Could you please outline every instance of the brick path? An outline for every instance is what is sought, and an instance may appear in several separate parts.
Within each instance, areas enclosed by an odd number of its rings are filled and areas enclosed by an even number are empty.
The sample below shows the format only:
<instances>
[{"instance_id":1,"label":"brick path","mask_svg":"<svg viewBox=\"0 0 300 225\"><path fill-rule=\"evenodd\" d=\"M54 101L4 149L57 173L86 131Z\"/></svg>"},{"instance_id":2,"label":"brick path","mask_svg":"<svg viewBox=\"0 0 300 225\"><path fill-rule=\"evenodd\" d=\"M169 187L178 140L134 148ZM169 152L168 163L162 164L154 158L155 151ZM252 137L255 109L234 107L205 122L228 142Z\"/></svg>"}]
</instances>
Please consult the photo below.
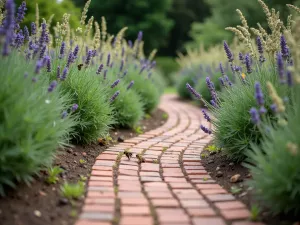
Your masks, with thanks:
<instances>
[{"instance_id":1,"label":"brick path","mask_svg":"<svg viewBox=\"0 0 300 225\"><path fill-rule=\"evenodd\" d=\"M260 223L248 222L249 212L245 206L215 182L207 173L201 163L200 154L204 146L211 141L211 137L206 135L200 128L200 124L208 126L202 117L202 113L197 107L177 101L174 95L164 95L160 106L169 116L167 122L162 126L154 130L145 133L108 149L97 157L88 185L86 198L80 218L75 225L108 225L112 224L127 225L223 225L263 225ZM129 148L133 155L130 161L124 155L120 158L120 153ZM145 159L145 163L139 164L135 156L140 152Z\"/></svg>"}]
</instances>

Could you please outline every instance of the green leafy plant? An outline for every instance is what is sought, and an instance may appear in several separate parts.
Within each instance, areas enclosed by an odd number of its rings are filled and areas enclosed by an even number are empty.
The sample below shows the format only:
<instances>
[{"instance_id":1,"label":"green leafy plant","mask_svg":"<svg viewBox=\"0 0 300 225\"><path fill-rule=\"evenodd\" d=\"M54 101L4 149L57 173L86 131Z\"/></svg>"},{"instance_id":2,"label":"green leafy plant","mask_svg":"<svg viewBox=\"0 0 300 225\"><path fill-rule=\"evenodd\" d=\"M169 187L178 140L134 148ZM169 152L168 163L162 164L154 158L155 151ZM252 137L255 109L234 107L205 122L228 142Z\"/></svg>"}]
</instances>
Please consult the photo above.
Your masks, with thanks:
<instances>
[{"instance_id":1,"label":"green leafy plant","mask_svg":"<svg viewBox=\"0 0 300 225\"><path fill-rule=\"evenodd\" d=\"M209 156L208 155L207 153L201 153L200 157L201 155L201 158L205 158Z\"/></svg>"},{"instance_id":2,"label":"green leafy plant","mask_svg":"<svg viewBox=\"0 0 300 225\"><path fill-rule=\"evenodd\" d=\"M158 159L153 159L153 163L158 164Z\"/></svg>"},{"instance_id":3,"label":"green leafy plant","mask_svg":"<svg viewBox=\"0 0 300 225\"><path fill-rule=\"evenodd\" d=\"M16 187L16 182L24 182L28 183L32 180L32 176L45 168L51 166L53 158L58 148L68 145L71 133L73 134L73 127L77 125L76 118L71 112L62 119L63 111L69 111L73 104L78 102L71 101L69 95L62 93L59 84L52 92L48 92L49 80L42 74L38 75L34 73L34 66L33 62L28 62L16 52L12 52L9 56L0 56L0 80L1 84L0 93L0 158L0 194L4 195L4 186Z\"/></svg>"},{"instance_id":4,"label":"green leafy plant","mask_svg":"<svg viewBox=\"0 0 300 225\"><path fill-rule=\"evenodd\" d=\"M167 113L163 113L162 118L164 119L168 119L168 117L169 117Z\"/></svg>"},{"instance_id":5,"label":"green leafy plant","mask_svg":"<svg viewBox=\"0 0 300 225\"><path fill-rule=\"evenodd\" d=\"M57 166L53 167L52 167L47 170L48 176L46 180L47 183L52 184L56 184L59 180L58 175L64 171L63 169Z\"/></svg>"},{"instance_id":6,"label":"green leafy plant","mask_svg":"<svg viewBox=\"0 0 300 225\"><path fill-rule=\"evenodd\" d=\"M74 199L78 199L83 196L85 188L84 188L85 186L83 182L79 181L79 182L74 184L64 183L61 187L61 192L64 197L70 200Z\"/></svg>"},{"instance_id":7,"label":"green leafy plant","mask_svg":"<svg viewBox=\"0 0 300 225\"><path fill-rule=\"evenodd\" d=\"M141 127L139 126L138 126L134 128L135 133L139 134L143 134L144 133Z\"/></svg>"},{"instance_id":8,"label":"green leafy plant","mask_svg":"<svg viewBox=\"0 0 300 225\"><path fill-rule=\"evenodd\" d=\"M215 145L209 145L205 150L209 151L210 152L218 152L221 150Z\"/></svg>"},{"instance_id":9,"label":"green leafy plant","mask_svg":"<svg viewBox=\"0 0 300 225\"><path fill-rule=\"evenodd\" d=\"M252 205L250 211L250 220L255 221L257 221L261 211L259 207L256 205Z\"/></svg>"},{"instance_id":10,"label":"green leafy plant","mask_svg":"<svg viewBox=\"0 0 300 225\"><path fill-rule=\"evenodd\" d=\"M145 114L145 119L150 119L151 117L151 115L149 114Z\"/></svg>"},{"instance_id":11,"label":"green leafy plant","mask_svg":"<svg viewBox=\"0 0 300 225\"><path fill-rule=\"evenodd\" d=\"M237 194L241 192L242 190L242 189L236 186L232 186L230 189L231 193L233 194Z\"/></svg>"},{"instance_id":12,"label":"green leafy plant","mask_svg":"<svg viewBox=\"0 0 300 225\"><path fill-rule=\"evenodd\" d=\"M83 175L80 175L80 181L85 182L87 179L87 177Z\"/></svg>"},{"instance_id":13,"label":"green leafy plant","mask_svg":"<svg viewBox=\"0 0 300 225\"><path fill-rule=\"evenodd\" d=\"M83 159L81 159L80 158L79 163L82 165L86 164L87 161Z\"/></svg>"}]
</instances>

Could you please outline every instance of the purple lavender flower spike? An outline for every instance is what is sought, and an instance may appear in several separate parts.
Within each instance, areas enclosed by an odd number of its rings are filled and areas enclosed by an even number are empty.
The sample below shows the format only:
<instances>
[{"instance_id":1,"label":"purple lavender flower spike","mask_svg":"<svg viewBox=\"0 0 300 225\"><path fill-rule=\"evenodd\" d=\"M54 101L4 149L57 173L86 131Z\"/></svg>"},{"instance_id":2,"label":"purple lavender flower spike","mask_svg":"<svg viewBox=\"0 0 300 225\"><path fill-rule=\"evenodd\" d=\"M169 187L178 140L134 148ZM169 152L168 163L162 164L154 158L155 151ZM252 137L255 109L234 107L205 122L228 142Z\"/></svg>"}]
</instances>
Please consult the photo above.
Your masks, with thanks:
<instances>
[{"instance_id":1,"label":"purple lavender flower spike","mask_svg":"<svg viewBox=\"0 0 300 225\"><path fill-rule=\"evenodd\" d=\"M20 24L24 19L27 8L26 7L26 3L24 0L19 7L17 11L17 15L15 21L15 30L19 30L20 28Z\"/></svg>"},{"instance_id":2,"label":"purple lavender flower spike","mask_svg":"<svg viewBox=\"0 0 300 225\"><path fill-rule=\"evenodd\" d=\"M120 73L123 69L124 65L124 59L121 60L120 69Z\"/></svg>"},{"instance_id":3,"label":"purple lavender flower spike","mask_svg":"<svg viewBox=\"0 0 300 225\"><path fill-rule=\"evenodd\" d=\"M277 56L277 67L280 80L281 83L284 83L284 63L282 53L278 53Z\"/></svg>"},{"instance_id":4,"label":"purple lavender flower spike","mask_svg":"<svg viewBox=\"0 0 300 225\"><path fill-rule=\"evenodd\" d=\"M24 26L24 39L25 41L29 41L29 35L30 37L29 31L27 26Z\"/></svg>"},{"instance_id":5,"label":"purple lavender flower spike","mask_svg":"<svg viewBox=\"0 0 300 225\"><path fill-rule=\"evenodd\" d=\"M60 72L60 66L58 66L57 69L57 79L60 79L60 75L61 77Z\"/></svg>"},{"instance_id":6,"label":"purple lavender flower spike","mask_svg":"<svg viewBox=\"0 0 300 225\"><path fill-rule=\"evenodd\" d=\"M120 91L116 91L112 97L111 97L110 101L111 103L117 98L120 93Z\"/></svg>"},{"instance_id":7,"label":"purple lavender flower spike","mask_svg":"<svg viewBox=\"0 0 300 225\"><path fill-rule=\"evenodd\" d=\"M14 45L15 43L15 48L20 49L21 47L24 43L25 37L24 39L23 32L21 29L16 35L15 38L14 43L15 41Z\"/></svg>"},{"instance_id":8,"label":"purple lavender flower spike","mask_svg":"<svg viewBox=\"0 0 300 225\"><path fill-rule=\"evenodd\" d=\"M39 41L40 46L41 46L45 43L48 43L49 41L49 36L47 39L47 25L44 21L41 25L41 33Z\"/></svg>"},{"instance_id":9,"label":"purple lavender flower spike","mask_svg":"<svg viewBox=\"0 0 300 225\"><path fill-rule=\"evenodd\" d=\"M206 126L201 125L200 127L202 131L203 131L208 134L212 134L212 131L205 127Z\"/></svg>"},{"instance_id":10,"label":"purple lavender flower spike","mask_svg":"<svg viewBox=\"0 0 300 225\"><path fill-rule=\"evenodd\" d=\"M220 76L219 80L222 86L225 86L225 83L223 78L221 77Z\"/></svg>"},{"instance_id":11,"label":"purple lavender flower spike","mask_svg":"<svg viewBox=\"0 0 300 225\"><path fill-rule=\"evenodd\" d=\"M78 108L79 107L78 104L73 104L72 108L71 109L72 112L75 112Z\"/></svg>"},{"instance_id":12,"label":"purple lavender flower spike","mask_svg":"<svg viewBox=\"0 0 300 225\"><path fill-rule=\"evenodd\" d=\"M85 61L85 65L87 65L87 67L90 63L92 56L93 53L92 50L89 50Z\"/></svg>"},{"instance_id":13,"label":"purple lavender flower spike","mask_svg":"<svg viewBox=\"0 0 300 225\"><path fill-rule=\"evenodd\" d=\"M202 113L203 113L205 119L209 122L211 121L211 118L210 117L204 109L202 109Z\"/></svg>"},{"instance_id":14,"label":"purple lavender flower spike","mask_svg":"<svg viewBox=\"0 0 300 225\"><path fill-rule=\"evenodd\" d=\"M201 99L201 95L194 89L193 89L191 85L187 83L186 86L186 87L192 95L194 95L197 99Z\"/></svg>"},{"instance_id":15,"label":"purple lavender flower spike","mask_svg":"<svg viewBox=\"0 0 300 225\"><path fill-rule=\"evenodd\" d=\"M234 59L233 55L226 41L224 41L224 49L227 56L229 62L232 62Z\"/></svg>"},{"instance_id":16,"label":"purple lavender flower spike","mask_svg":"<svg viewBox=\"0 0 300 225\"><path fill-rule=\"evenodd\" d=\"M13 0L7 0L5 6L6 11L6 15L3 21L2 26L0 26L0 35L6 35L5 38L5 40L2 51L2 55L5 56L9 55L10 51L10 50L9 46L14 43L12 43L14 36L14 19L15 9L15 5Z\"/></svg>"},{"instance_id":17,"label":"purple lavender flower spike","mask_svg":"<svg viewBox=\"0 0 300 225\"><path fill-rule=\"evenodd\" d=\"M125 53L125 48L123 46L122 49L121 56L124 57Z\"/></svg>"},{"instance_id":18,"label":"purple lavender flower spike","mask_svg":"<svg viewBox=\"0 0 300 225\"><path fill-rule=\"evenodd\" d=\"M251 58L249 54L246 54L245 59L245 66L246 64L247 73L250 73L248 74L252 73L251 62Z\"/></svg>"},{"instance_id":19,"label":"purple lavender flower spike","mask_svg":"<svg viewBox=\"0 0 300 225\"><path fill-rule=\"evenodd\" d=\"M99 75L102 71L103 67L104 67L102 63L98 68L97 72L95 73Z\"/></svg>"},{"instance_id":20,"label":"purple lavender flower spike","mask_svg":"<svg viewBox=\"0 0 300 225\"><path fill-rule=\"evenodd\" d=\"M60 49L60 52L59 59L62 59L64 57L65 51L65 42L62 42Z\"/></svg>"},{"instance_id":21,"label":"purple lavender flower spike","mask_svg":"<svg viewBox=\"0 0 300 225\"><path fill-rule=\"evenodd\" d=\"M51 72L51 58L48 56L46 56L46 62L47 68L47 72Z\"/></svg>"},{"instance_id":22,"label":"purple lavender flower spike","mask_svg":"<svg viewBox=\"0 0 300 225\"><path fill-rule=\"evenodd\" d=\"M123 73L122 78L123 78L127 75L128 71L129 70L125 70Z\"/></svg>"},{"instance_id":23,"label":"purple lavender flower spike","mask_svg":"<svg viewBox=\"0 0 300 225\"><path fill-rule=\"evenodd\" d=\"M37 32L36 27L36 26L35 22L32 22L31 25L31 35L36 35Z\"/></svg>"},{"instance_id":24,"label":"purple lavender flower spike","mask_svg":"<svg viewBox=\"0 0 300 225\"><path fill-rule=\"evenodd\" d=\"M117 86L119 84L120 80L121 79L118 79L115 81L114 82L111 86L111 88L113 88Z\"/></svg>"},{"instance_id":25,"label":"purple lavender flower spike","mask_svg":"<svg viewBox=\"0 0 300 225\"><path fill-rule=\"evenodd\" d=\"M226 76L225 75L224 69L222 63L219 64L220 71L222 75L222 76Z\"/></svg>"},{"instance_id":26,"label":"purple lavender flower spike","mask_svg":"<svg viewBox=\"0 0 300 225\"><path fill-rule=\"evenodd\" d=\"M110 59L111 57L110 52L107 57L107 59L106 66L109 67L110 63Z\"/></svg>"},{"instance_id":27,"label":"purple lavender flower spike","mask_svg":"<svg viewBox=\"0 0 300 225\"><path fill-rule=\"evenodd\" d=\"M109 67L112 68L114 64L114 62L112 62Z\"/></svg>"},{"instance_id":28,"label":"purple lavender flower spike","mask_svg":"<svg viewBox=\"0 0 300 225\"><path fill-rule=\"evenodd\" d=\"M277 111L277 105L275 103L271 105L270 108L275 114Z\"/></svg>"},{"instance_id":29,"label":"purple lavender flower spike","mask_svg":"<svg viewBox=\"0 0 300 225\"><path fill-rule=\"evenodd\" d=\"M66 80L68 72L68 68L66 66L63 71L63 73L61 77L61 80L64 80L62 81Z\"/></svg>"},{"instance_id":30,"label":"purple lavender flower spike","mask_svg":"<svg viewBox=\"0 0 300 225\"><path fill-rule=\"evenodd\" d=\"M105 80L107 76L107 70L108 72L107 68L105 71L104 69L104 75L103 76L104 80Z\"/></svg>"},{"instance_id":31,"label":"purple lavender flower spike","mask_svg":"<svg viewBox=\"0 0 300 225\"><path fill-rule=\"evenodd\" d=\"M267 111L265 107L263 106L261 106L259 110L260 115L261 114L265 114Z\"/></svg>"},{"instance_id":32,"label":"purple lavender flower spike","mask_svg":"<svg viewBox=\"0 0 300 225\"><path fill-rule=\"evenodd\" d=\"M73 52L74 59L76 59L78 57L79 47L77 44Z\"/></svg>"},{"instance_id":33,"label":"purple lavender flower spike","mask_svg":"<svg viewBox=\"0 0 300 225\"><path fill-rule=\"evenodd\" d=\"M214 100L210 100L211 105L216 108L218 107L216 102Z\"/></svg>"},{"instance_id":34,"label":"purple lavender flower spike","mask_svg":"<svg viewBox=\"0 0 300 225\"><path fill-rule=\"evenodd\" d=\"M133 79L127 87L127 91L128 90L134 85L134 82Z\"/></svg>"},{"instance_id":35,"label":"purple lavender flower spike","mask_svg":"<svg viewBox=\"0 0 300 225\"><path fill-rule=\"evenodd\" d=\"M287 70L286 75L287 79L287 83L289 87L293 86L293 81L292 72L289 70Z\"/></svg>"},{"instance_id":36,"label":"purple lavender flower spike","mask_svg":"<svg viewBox=\"0 0 300 225\"><path fill-rule=\"evenodd\" d=\"M36 63L35 72L37 74L39 74L41 69L43 66L43 61L42 60L38 60Z\"/></svg>"},{"instance_id":37,"label":"purple lavender flower spike","mask_svg":"<svg viewBox=\"0 0 300 225\"><path fill-rule=\"evenodd\" d=\"M242 53L240 51L239 55L239 59L243 64L244 62L244 57Z\"/></svg>"},{"instance_id":38,"label":"purple lavender flower spike","mask_svg":"<svg viewBox=\"0 0 300 225\"><path fill-rule=\"evenodd\" d=\"M283 58L286 59L289 57L289 49L287 45L286 39L285 39L284 35L281 35L280 41L281 51Z\"/></svg>"},{"instance_id":39,"label":"purple lavender flower spike","mask_svg":"<svg viewBox=\"0 0 300 225\"><path fill-rule=\"evenodd\" d=\"M141 73L146 69L146 65L143 65L139 72L139 74L143 74Z\"/></svg>"},{"instance_id":40,"label":"purple lavender flower spike","mask_svg":"<svg viewBox=\"0 0 300 225\"><path fill-rule=\"evenodd\" d=\"M65 119L68 115L67 111L63 111L62 115L61 116L62 119Z\"/></svg>"},{"instance_id":41,"label":"purple lavender flower spike","mask_svg":"<svg viewBox=\"0 0 300 225\"><path fill-rule=\"evenodd\" d=\"M69 68L71 64L74 60L73 52L71 51L69 54L66 67Z\"/></svg>"},{"instance_id":42,"label":"purple lavender flower spike","mask_svg":"<svg viewBox=\"0 0 300 225\"><path fill-rule=\"evenodd\" d=\"M261 54L263 54L263 48L261 38L258 36L257 35L256 41L258 52Z\"/></svg>"},{"instance_id":43,"label":"purple lavender flower spike","mask_svg":"<svg viewBox=\"0 0 300 225\"><path fill-rule=\"evenodd\" d=\"M260 116L258 110L256 108L252 107L249 112L251 116L251 121L256 125L258 125L260 122Z\"/></svg>"},{"instance_id":44,"label":"purple lavender flower spike","mask_svg":"<svg viewBox=\"0 0 300 225\"><path fill-rule=\"evenodd\" d=\"M56 82L55 80L51 82L48 88L48 92L51 92L56 88L57 84L57 80Z\"/></svg>"},{"instance_id":45,"label":"purple lavender flower spike","mask_svg":"<svg viewBox=\"0 0 300 225\"><path fill-rule=\"evenodd\" d=\"M143 32L141 31L139 31L137 39L137 40L139 44L142 40L143 36Z\"/></svg>"},{"instance_id":46,"label":"purple lavender flower spike","mask_svg":"<svg viewBox=\"0 0 300 225\"><path fill-rule=\"evenodd\" d=\"M264 104L264 96L262 91L261 86L259 82L256 82L255 85L255 96L257 103L259 106L263 106Z\"/></svg>"},{"instance_id":47,"label":"purple lavender flower spike","mask_svg":"<svg viewBox=\"0 0 300 225\"><path fill-rule=\"evenodd\" d=\"M42 59L43 59L46 51L47 46L45 45L43 45L40 52L39 58Z\"/></svg>"},{"instance_id":48,"label":"purple lavender flower spike","mask_svg":"<svg viewBox=\"0 0 300 225\"><path fill-rule=\"evenodd\" d=\"M131 40L128 40L128 44L129 48L132 48L133 46L133 44Z\"/></svg>"}]
</instances>

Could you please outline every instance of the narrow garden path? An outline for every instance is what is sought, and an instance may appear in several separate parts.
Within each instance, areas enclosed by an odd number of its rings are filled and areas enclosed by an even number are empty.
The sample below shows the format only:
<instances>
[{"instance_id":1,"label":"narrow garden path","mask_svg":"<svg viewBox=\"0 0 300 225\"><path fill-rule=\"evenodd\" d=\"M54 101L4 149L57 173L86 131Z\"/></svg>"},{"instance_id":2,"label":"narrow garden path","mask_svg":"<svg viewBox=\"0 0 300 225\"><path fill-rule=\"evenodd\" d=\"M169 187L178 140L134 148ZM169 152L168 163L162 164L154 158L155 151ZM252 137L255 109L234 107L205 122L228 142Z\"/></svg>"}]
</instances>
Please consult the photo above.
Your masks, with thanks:
<instances>
[{"instance_id":1,"label":"narrow garden path","mask_svg":"<svg viewBox=\"0 0 300 225\"><path fill-rule=\"evenodd\" d=\"M82 212L76 225L107 225L111 224L130 225L219 225L263 225L260 223L247 222L250 214L245 205L238 201L211 178L201 164L200 154L204 147L211 141L211 137L206 135L200 128L200 123L208 126L202 117L200 109L187 103L179 102L174 95L164 95L161 102L160 108L168 113L169 117L166 123L161 127L128 140L108 149L98 157L94 166L87 189L88 190ZM119 154L126 149L130 149L134 156L129 160L124 154L121 158ZM143 154L145 162L140 164L135 156L139 153Z\"/></svg>"}]
</instances>

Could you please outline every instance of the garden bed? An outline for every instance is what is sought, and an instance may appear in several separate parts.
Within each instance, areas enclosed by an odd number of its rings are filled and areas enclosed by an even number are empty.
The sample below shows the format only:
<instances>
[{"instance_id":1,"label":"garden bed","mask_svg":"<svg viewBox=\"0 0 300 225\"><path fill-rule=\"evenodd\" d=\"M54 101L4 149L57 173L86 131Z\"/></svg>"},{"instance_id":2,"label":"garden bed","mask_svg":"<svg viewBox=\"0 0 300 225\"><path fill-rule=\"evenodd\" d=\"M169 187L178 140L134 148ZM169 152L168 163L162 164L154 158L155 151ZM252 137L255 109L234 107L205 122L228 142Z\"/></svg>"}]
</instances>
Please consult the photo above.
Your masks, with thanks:
<instances>
[{"instance_id":1,"label":"garden bed","mask_svg":"<svg viewBox=\"0 0 300 225\"><path fill-rule=\"evenodd\" d=\"M64 173L56 184L50 185L45 182L47 176L46 172L41 172L34 180L30 186L23 184L19 184L16 190L8 190L6 197L0 199L0 224L3 225L64 225L74 224L77 218L80 213L84 198L71 203L62 197L60 193L60 187L64 181L76 183L79 180L81 175L87 177L90 173L96 157L106 149L118 142L118 138L128 139L138 135L134 130L124 129L116 129L109 132L113 140L107 146L101 146L98 144L94 144L83 146L76 146L61 152L56 158L54 164L64 169ZM156 128L162 125L166 120L165 113L161 110L156 110L151 116L141 121L139 125L143 131L148 131ZM83 158L86 162L81 165L78 161Z\"/></svg>"},{"instance_id":2,"label":"garden bed","mask_svg":"<svg viewBox=\"0 0 300 225\"><path fill-rule=\"evenodd\" d=\"M206 156L202 157L202 163L205 168L210 175L216 182L242 202L248 207L252 214L254 213L256 207L262 207L261 205L255 197L252 190L249 186L247 182L251 180L252 178L248 168L245 167L241 164L234 163L227 159L226 155L221 152L214 152L202 151ZM263 222L268 225L299 225L300 223L295 223L292 221L300 221L300 215L297 219L293 216L283 216L285 215L272 216L268 209L264 209L260 208L259 213L258 220ZM231 182L231 177L239 175L240 176L237 182Z\"/></svg>"}]
</instances>

